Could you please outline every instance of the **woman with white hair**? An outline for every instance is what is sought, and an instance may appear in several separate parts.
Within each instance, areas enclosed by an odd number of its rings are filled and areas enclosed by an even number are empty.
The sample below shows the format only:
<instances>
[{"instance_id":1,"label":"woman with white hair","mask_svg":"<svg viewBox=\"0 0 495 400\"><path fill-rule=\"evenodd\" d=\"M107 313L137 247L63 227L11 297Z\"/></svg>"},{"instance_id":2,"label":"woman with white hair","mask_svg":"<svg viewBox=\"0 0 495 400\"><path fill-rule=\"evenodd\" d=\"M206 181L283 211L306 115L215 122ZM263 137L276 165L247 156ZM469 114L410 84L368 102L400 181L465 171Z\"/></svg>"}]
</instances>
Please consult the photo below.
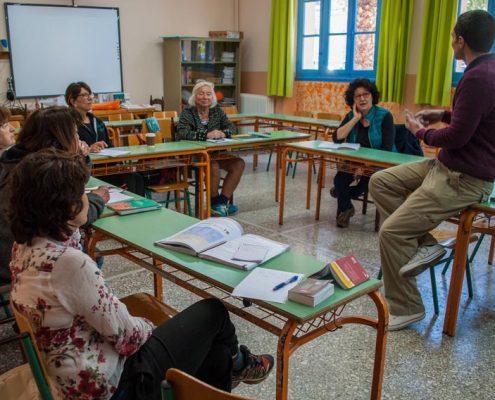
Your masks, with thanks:
<instances>
[{"instance_id":1,"label":"woman with white hair","mask_svg":"<svg viewBox=\"0 0 495 400\"><path fill-rule=\"evenodd\" d=\"M189 102L190 106L184 109L181 113L176 135L179 140L190 140L205 141L209 139L215 139L230 138L235 129L221 108L218 106L213 83L202 81L194 86ZM245 165L244 160L238 157L230 157L226 159L211 161L211 177L210 181L212 214L218 216L228 216L237 212L238 207L229 202L241 178ZM219 192L220 178L220 169L227 171L220 194Z\"/></svg>"}]
</instances>

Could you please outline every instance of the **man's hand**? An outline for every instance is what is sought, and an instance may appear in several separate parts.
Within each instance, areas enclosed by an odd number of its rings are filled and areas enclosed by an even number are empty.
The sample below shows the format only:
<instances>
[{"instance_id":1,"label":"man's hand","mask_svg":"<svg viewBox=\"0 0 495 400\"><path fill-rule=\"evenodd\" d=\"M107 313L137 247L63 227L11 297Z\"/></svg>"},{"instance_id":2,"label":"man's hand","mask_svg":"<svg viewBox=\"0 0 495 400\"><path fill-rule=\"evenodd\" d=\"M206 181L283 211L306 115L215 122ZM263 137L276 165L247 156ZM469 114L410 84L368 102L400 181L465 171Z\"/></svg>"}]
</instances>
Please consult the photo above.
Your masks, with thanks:
<instances>
[{"instance_id":1,"label":"man's hand","mask_svg":"<svg viewBox=\"0 0 495 400\"><path fill-rule=\"evenodd\" d=\"M421 122L418 121L415 117L410 111L406 110L405 113L405 117L406 121L405 124L408 130L412 132L415 136L417 131L424 128L424 127Z\"/></svg>"},{"instance_id":2,"label":"man's hand","mask_svg":"<svg viewBox=\"0 0 495 400\"><path fill-rule=\"evenodd\" d=\"M94 153L98 153L105 148L109 147L108 146L105 141L100 141L96 142L90 146L90 152Z\"/></svg>"},{"instance_id":3,"label":"man's hand","mask_svg":"<svg viewBox=\"0 0 495 400\"><path fill-rule=\"evenodd\" d=\"M428 125L436 123L441 121L443 117L444 113L444 110L423 110L415 114L415 118L425 127L429 126Z\"/></svg>"},{"instance_id":4,"label":"man's hand","mask_svg":"<svg viewBox=\"0 0 495 400\"><path fill-rule=\"evenodd\" d=\"M110 197L109 190L107 186L99 186L99 187L91 192L91 193L95 194L99 196L104 200L105 204L109 201Z\"/></svg>"},{"instance_id":5,"label":"man's hand","mask_svg":"<svg viewBox=\"0 0 495 400\"><path fill-rule=\"evenodd\" d=\"M225 136L224 132L218 130L214 130L209 132L208 131L207 138L210 139L220 139L225 138Z\"/></svg>"}]
</instances>

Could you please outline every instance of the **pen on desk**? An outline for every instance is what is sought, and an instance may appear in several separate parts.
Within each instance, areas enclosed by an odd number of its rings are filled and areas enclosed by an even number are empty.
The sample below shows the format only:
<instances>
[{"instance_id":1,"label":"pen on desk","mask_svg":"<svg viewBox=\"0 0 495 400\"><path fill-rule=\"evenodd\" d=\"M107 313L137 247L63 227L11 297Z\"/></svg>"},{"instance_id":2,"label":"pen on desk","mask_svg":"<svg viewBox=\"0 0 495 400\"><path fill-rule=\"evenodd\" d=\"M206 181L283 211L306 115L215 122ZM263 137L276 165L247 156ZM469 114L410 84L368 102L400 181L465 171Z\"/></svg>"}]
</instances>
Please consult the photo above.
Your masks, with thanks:
<instances>
[{"instance_id":1,"label":"pen on desk","mask_svg":"<svg viewBox=\"0 0 495 400\"><path fill-rule=\"evenodd\" d=\"M280 289L292 283L297 281L299 278L300 277L296 275L294 276L293 276L289 279L285 281L280 283L273 287L273 291L275 291Z\"/></svg>"}]
</instances>

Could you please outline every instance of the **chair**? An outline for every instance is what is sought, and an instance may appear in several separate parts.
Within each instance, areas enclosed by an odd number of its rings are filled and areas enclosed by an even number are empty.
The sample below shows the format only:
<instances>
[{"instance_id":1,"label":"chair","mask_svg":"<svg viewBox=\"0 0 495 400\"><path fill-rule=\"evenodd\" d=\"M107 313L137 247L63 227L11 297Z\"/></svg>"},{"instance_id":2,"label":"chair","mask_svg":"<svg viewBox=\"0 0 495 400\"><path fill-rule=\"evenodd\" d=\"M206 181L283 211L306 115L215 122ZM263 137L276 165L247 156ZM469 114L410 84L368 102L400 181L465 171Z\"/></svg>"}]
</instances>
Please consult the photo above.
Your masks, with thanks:
<instances>
[{"instance_id":1,"label":"chair","mask_svg":"<svg viewBox=\"0 0 495 400\"><path fill-rule=\"evenodd\" d=\"M35 337L30 323L28 319L16 309L15 305L11 302L11 308L14 314L18 326L21 333L19 337L21 340L23 348L41 396L42 400L53 400L54 398L49 385L47 377L48 377L43 361L43 358L36 345Z\"/></svg>"},{"instance_id":2,"label":"chair","mask_svg":"<svg viewBox=\"0 0 495 400\"><path fill-rule=\"evenodd\" d=\"M298 110L294 112L295 117L296 116L312 118L313 117L313 113L310 111Z\"/></svg>"},{"instance_id":3,"label":"chair","mask_svg":"<svg viewBox=\"0 0 495 400\"><path fill-rule=\"evenodd\" d=\"M152 185L147 186L145 189L145 197L152 199L152 193L167 193L166 200L159 201L160 203L165 204L167 208L170 203L175 203L177 209L180 213L180 202L183 201L184 213L191 215L191 206L187 180L188 172L188 165L181 163L177 163L176 165L167 169L176 168L175 178L175 182ZM160 131L155 133L157 134L156 141L158 143L165 141L172 141L172 119L169 118L156 119L160 127ZM129 145L140 144L146 143L144 134L148 132L146 121L143 121L141 134L133 135L129 136ZM174 199L170 198L170 193L174 193ZM180 194L182 191L182 198ZM136 139L138 143L135 142Z\"/></svg>"},{"instance_id":4,"label":"chair","mask_svg":"<svg viewBox=\"0 0 495 400\"><path fill-rule=\"evenodd\" d=\"M39 398L38 390L30 368L29 364L25 363L7 371L0 375L0 391L3 400L31 400ZM22 335L17 335L13 340L19 341ZM6 342L1 344L7 344Z\"/></svg>"},{"instance_id":5,"label":"chair","mask_svg":"<svg viewBox=\"0 0 495 400\"><path fill-rule=\"evenodd\" d=\"M155 111L154 113L153 111L153 116L158 119L159 118L174 118L178 116L177 111Z\"/></svg>"},{"instance_id":6,"label":"chair","mask_svg":"<svg viewBox=\"0 0 495 400\"><path fill-rule=\"evenodd\" d=\"M134 119L134 114L131 112L120 113L121 119L119 120L127 121L125 120L130 120Z\"/></svg>"},{"instance_id":7,"label":"chair","mask_svg":"<svg viewBox=\"0 0 495 400\"><path fill-rule=\"evenodd\" d=\"M317 114L316 112L315 118L320 119L324 119L340 121L343 119L342 115L341 115L337 113L319 112Z\"/></svg>"},{"instance_id":8,"label":"chair","mask_svg":"<svg viewBox=\"0 0 495 400\"><path fill-rule=\"evenodd\" d=\"M20 121L14 120L16 121L9 121L9 123L13 128L17 129L21 128L21 126Z\"/></svg>"},{"instance_id":9,"label":"chair","mask_svg":"<svg viewBox=\"0 0 495 400\"><path fill-rule=\"evenodd\" d=\"M118 114L109 114L107 118L108 118L108 121L120 121L122 120L122 116L119 112Z\"/></svg>"},{"instance_id":10,"label":"chair","mask_svg":"<svg viewBox=\"0 0 495 400\"><path fill-rule=\"evenodd\" d=\"M238 110L236 106L225 106L220 108L224 111L224 113L228 115L229 114L238 114Z\"/></svg>"},{"instance_id":11,"label":"chair","mask_svg":"<svg viewBox=\"0 0 495 400\"><path fill-rule=\"evenodd\" d=\"M254 400L254 399L226 392L216 388L201 381L184 372L174 368L170 368L166 374L166 380L163 381L161 386L162 396L162 400L190 400L194 399L209 400Z\"/></svg>"},{"instance_id":12,"label":"chair","mask_svg":"<svg viewBox=\"0 0 495 400\"><path fill-rule=\"evenodd\" d=\"M135 293L120 299L121 302L125 304L129 312L132 316L145 318L151 321L155 326L159 326L177 314L176 310L170 306L162 302L150 294L146 293Z\"/></svg>"},{"instance_id":13,"label":"chair","mask_svg":"<svg viewBox=\"0 0 495 400\"><path fill-rule=\"evenodd\" d=\"M164 98L163 96L160 98L153 98L151 94L150 97L149 104L153 106L155 105L159 105L160 107L160 111L163 111L165 106Z\"/></svg>"}]
</instances>

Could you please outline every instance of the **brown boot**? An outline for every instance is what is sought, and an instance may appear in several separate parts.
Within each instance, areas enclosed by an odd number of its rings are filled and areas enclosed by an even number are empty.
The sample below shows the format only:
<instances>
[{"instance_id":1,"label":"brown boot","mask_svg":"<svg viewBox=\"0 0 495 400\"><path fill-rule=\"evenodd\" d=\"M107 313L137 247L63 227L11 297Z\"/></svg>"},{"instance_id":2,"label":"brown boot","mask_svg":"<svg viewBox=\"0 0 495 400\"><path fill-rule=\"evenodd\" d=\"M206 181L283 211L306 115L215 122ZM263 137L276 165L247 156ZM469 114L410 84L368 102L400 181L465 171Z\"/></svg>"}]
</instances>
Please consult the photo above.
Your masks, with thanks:
<instances>
[{"instance_id":1,"label":"brown boot","mask_svg":"<svg viewBox=\"0 0 495 400\"><path fill-rule=\"evenodd\" d=\"M349 222L351 217L355 214L355 210L353 206L350 206L352 207L348 209L339 213L338 214L336 218L337 224L338 227L345 228L349 226Z\"/></svg>"}]
</instances>

